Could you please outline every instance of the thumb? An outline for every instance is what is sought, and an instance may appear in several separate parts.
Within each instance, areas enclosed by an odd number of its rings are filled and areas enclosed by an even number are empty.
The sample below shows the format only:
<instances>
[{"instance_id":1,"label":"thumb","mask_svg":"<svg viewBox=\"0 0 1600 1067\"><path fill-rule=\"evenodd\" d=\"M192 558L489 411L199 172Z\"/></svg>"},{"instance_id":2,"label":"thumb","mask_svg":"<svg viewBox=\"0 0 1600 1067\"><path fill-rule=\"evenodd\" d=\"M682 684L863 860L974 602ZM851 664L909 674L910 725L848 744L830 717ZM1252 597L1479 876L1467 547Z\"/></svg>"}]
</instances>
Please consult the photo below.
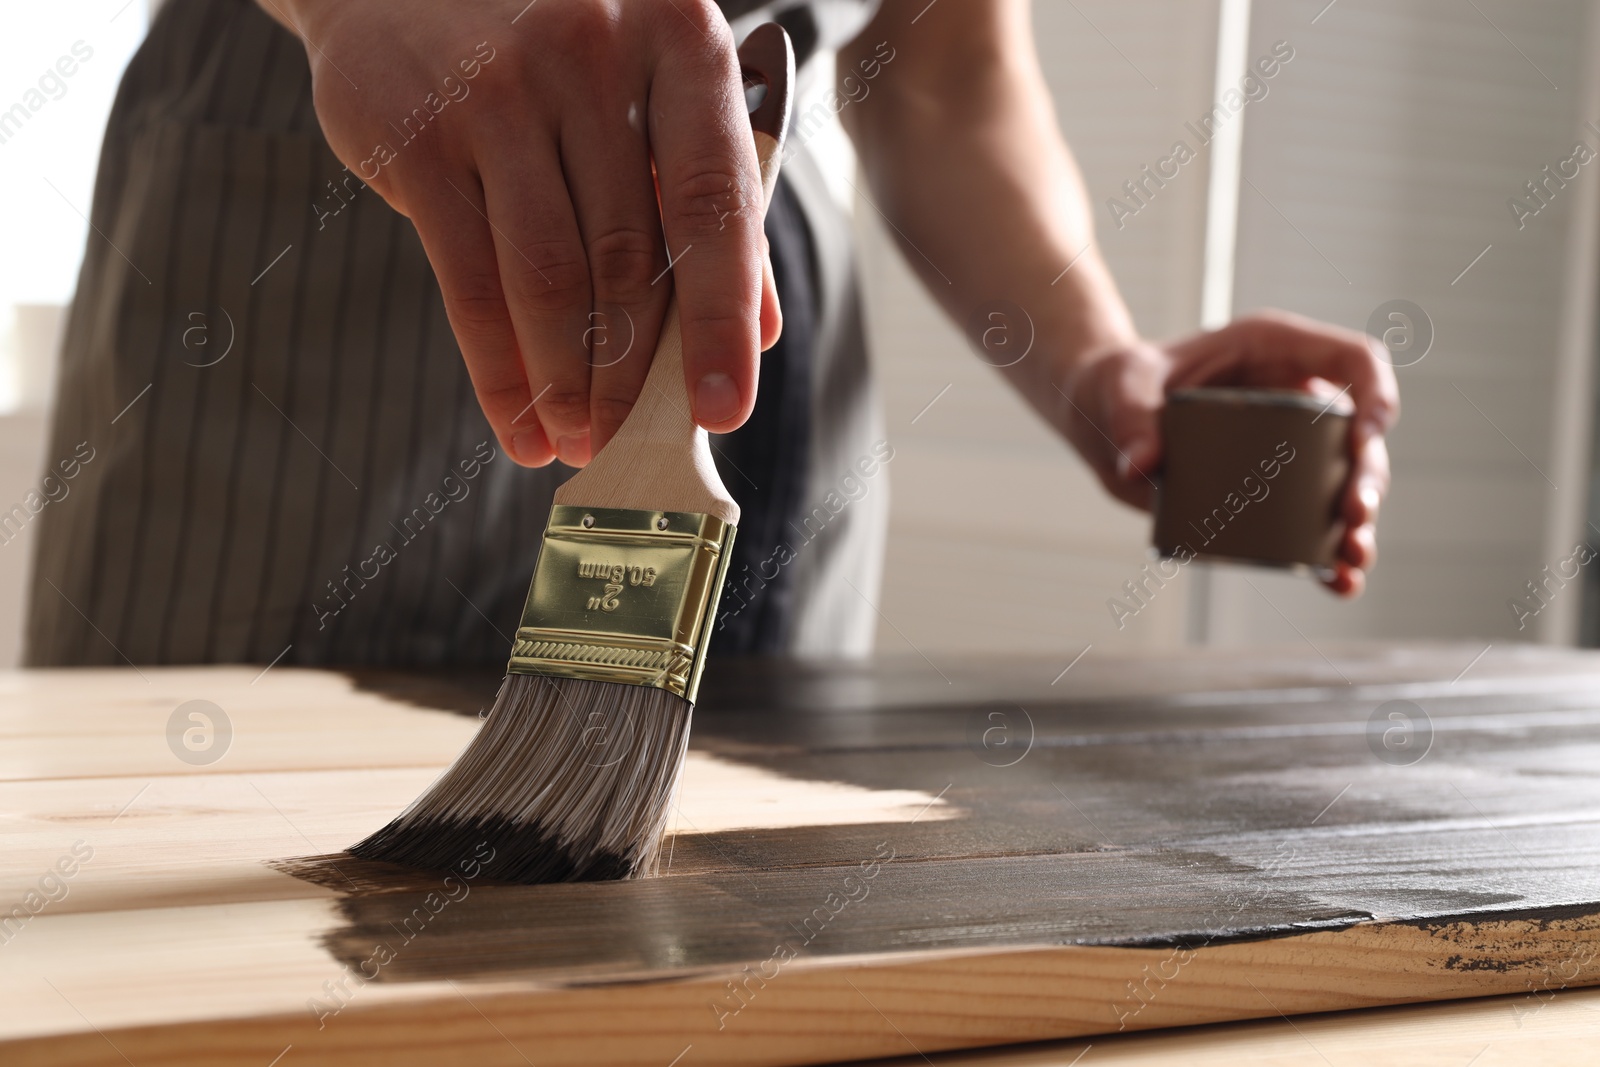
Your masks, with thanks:
<instances>
[{"instance_id":1,"label":"thumb","mask_svg":"<svg viewBox=\"0 0 1600 1067\"><path fill-rule=\"evenodd\" d=\"M1157 425L1157 417L1155 411L1143 409L1129 416L1134 425L1118 441L1119 456L1117 466L1118 476L1125 480L1141 479L1145 475L1151 474L1159 467L1161 456L1161 443Z\"/></svg>"},{"instance_id":2,"label":"thumb","mask_svg":"<svg viewBox=\"0 0 1600 1067\"><path fill-rule=\"evenodd\" d=\"M1077 367L1068 389L1060 389L1070 413L1062 428L1112 496L1135 507L1148 508L1153 500L1154 483L1151 474L1160 466L1163 449L1158 424L1167 366L1158 351L1140 343L1095 355Z\"/></svg>"},{"instance_id":3,"label":"thumb","mask_svg":"<svg viewBox=\"0 0 1600 1067\"><path fill-rule=\"evenodd\" d=\"M1163 397L1159 382L1150 380L1152 376L1140 372L1143 368L1129 367L1116 384L1116 395L1110 407L1111 419L1111 437L1118 453L1116 464L1117 474L1122 480L1142 482L1160 466L1163 451L1159 423L1160 413Z\"/></svg>"}]
</instances>

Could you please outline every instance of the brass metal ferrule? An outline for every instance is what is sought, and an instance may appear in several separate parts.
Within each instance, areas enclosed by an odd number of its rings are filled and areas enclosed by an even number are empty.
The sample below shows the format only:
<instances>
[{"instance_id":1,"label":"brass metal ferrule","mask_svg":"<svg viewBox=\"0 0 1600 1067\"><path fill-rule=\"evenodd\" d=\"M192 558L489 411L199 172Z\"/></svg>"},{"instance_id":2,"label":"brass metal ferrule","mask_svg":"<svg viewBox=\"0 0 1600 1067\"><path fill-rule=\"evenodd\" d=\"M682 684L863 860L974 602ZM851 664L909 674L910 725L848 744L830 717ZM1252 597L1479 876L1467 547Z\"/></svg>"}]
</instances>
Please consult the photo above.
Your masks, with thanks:
<instances>
[{"instance_id":1,"label":"brass metal ferrule","mask_svg":"<svg viewBox=\"0 0 1600 1067\"><path fill-rule=\"evenodd\" d=\"M712 516L694 513L592 508L554 505L508 665L508 673L573 678L662 688L694 702L736 529L734 525Z\"/></svg>"}]
</instances>

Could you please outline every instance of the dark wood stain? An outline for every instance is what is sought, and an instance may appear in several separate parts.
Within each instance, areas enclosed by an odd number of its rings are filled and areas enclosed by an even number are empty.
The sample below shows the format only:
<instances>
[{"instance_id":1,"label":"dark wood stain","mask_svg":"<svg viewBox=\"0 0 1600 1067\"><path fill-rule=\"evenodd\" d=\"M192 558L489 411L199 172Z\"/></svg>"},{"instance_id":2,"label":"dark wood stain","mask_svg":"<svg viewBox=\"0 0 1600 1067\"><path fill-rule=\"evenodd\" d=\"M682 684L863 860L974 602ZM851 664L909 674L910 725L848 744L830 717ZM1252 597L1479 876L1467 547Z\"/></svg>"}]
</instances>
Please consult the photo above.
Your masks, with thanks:
<instances>
[{"instance_id":1,"label":"dark wood stain","mask_svg":"<svg viewBox=\"0 0 1600 1067\"><path fill-rule=\"evenodd\" d=\"M440 877L429 872L386 862L369 860L341 852L337 853L300 857L291 857L268 861L266 865L275 870L348 896L363 896L382 893L426 893L439 885ZM479 876L476 881L483 884L491 884L489 880Z\"/></svg>"},{"instance_id":2,"label":"dark wood stain","mask_svg":"<svg viewBox=\"0 0 1600 1067\"><path fill-rule=\"evenodd\" d=\"M1037 945L1206 946L1375 922L1411 924L1440 939L1440 964L1450 970L1548 968L1531 938L1526 959L1474 943L1474 930L1488 922L1591 929L1600 910L1600 657L1491 653L1457 686L1458 652L1389 657L1373 652L1336 660L1347 686L1316 662L1147 665L1145 672L1083 671L1076 688L1050 685L1045 666L944 668L952 683L910 667L808 669L785 663L715 665L695 720L693 747L790 777L939 794L958 814L951 819L687 835L675 841L670 872L646 881L527 887L472 881L446 901L438 877L339 856L280 861L277 868L340 891L341 926L325 938L330 954L354 967L385 943L393 956L378 981L522 975L560 984L631 981L739 969L786 944L808 957ZM1414 766L1387 765L1368 747L1368 717L1388 699L1412 699L1433 722L1433 748ZM1021 760L1002 767L972 739L996 702L1023 712L1034 742ZM481 678L454 692L436 678L419 688L398 675L357 684L418 694L454 712L493 696Z\"/></svg>"}]
</instances>

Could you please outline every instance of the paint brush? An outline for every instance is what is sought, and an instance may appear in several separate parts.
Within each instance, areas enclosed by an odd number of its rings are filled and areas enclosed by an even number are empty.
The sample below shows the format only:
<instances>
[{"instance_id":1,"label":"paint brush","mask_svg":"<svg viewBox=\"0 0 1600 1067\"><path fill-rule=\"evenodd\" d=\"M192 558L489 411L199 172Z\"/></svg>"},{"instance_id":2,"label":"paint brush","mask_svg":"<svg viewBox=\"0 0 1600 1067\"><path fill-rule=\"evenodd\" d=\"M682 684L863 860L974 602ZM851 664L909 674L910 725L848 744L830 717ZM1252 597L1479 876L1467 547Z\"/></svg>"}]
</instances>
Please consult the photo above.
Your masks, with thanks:
<instances>
[{"instance_id":1,"label":"paint brush","mask_svg":"<svg viewBox=\"0 0 1600 1067\"><path fill-rule=\"evenodd\" d=\"M740 511L714 467L706 431L693 424L685 385L678 308L672 299L640 399L616 435L590 463L557 491L503 685L483 727L449 769L400 816L349 850L358 857L444 871L471 855L490 878L529 883L613 879L656 873L662 837L686 754L691 715ZM794 75L793 49L783 28L769 23L752 32L738 49L766 201L776 182Z\"/></svg>"}]
</instances>

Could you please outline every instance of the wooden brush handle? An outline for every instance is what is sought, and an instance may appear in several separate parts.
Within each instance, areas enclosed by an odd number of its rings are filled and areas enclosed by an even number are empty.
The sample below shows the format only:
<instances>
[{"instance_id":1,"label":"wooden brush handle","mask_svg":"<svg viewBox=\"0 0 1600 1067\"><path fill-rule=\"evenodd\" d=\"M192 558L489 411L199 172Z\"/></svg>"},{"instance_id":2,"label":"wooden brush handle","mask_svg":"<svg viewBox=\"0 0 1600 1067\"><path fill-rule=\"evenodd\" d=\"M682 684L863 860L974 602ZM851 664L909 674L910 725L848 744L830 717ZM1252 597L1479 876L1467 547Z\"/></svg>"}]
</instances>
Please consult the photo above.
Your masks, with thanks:
<instances>
[{"instance_id":1,"label":"wooden brush handle","mask_svg":"<svg viewBox=\"0 0 1600 1067\"><path fill-rule=\"evenodd\" d=\"M678 303L671 296L650 369L636 404L617 433L588 466L559 488L552 499L559 505L703 513L737 524L741 510L722 482L713 461L707 432L694 423L685 379ZM774 23L753 31L739 51L747 86L754 78L768 86L765 100L750 114L763 186L763 218L776 184L793 74L793 58L787 35Z\"/></svg>"},{"instance_id":2,"label":"wooden brush handle","mask_svg":"<svg viewBox=\"0 0 1600 1067\"><path fill-rule=\"evenodd\" d=\"M552 501L557 505L703 513L737 524L740 509L726 489L714 465L706 431L693 422L684 376L678 305L675 296L670 300L650 370L638 400L619 431L589 464L556 490Z\"/></svg>"}]
</instances>

